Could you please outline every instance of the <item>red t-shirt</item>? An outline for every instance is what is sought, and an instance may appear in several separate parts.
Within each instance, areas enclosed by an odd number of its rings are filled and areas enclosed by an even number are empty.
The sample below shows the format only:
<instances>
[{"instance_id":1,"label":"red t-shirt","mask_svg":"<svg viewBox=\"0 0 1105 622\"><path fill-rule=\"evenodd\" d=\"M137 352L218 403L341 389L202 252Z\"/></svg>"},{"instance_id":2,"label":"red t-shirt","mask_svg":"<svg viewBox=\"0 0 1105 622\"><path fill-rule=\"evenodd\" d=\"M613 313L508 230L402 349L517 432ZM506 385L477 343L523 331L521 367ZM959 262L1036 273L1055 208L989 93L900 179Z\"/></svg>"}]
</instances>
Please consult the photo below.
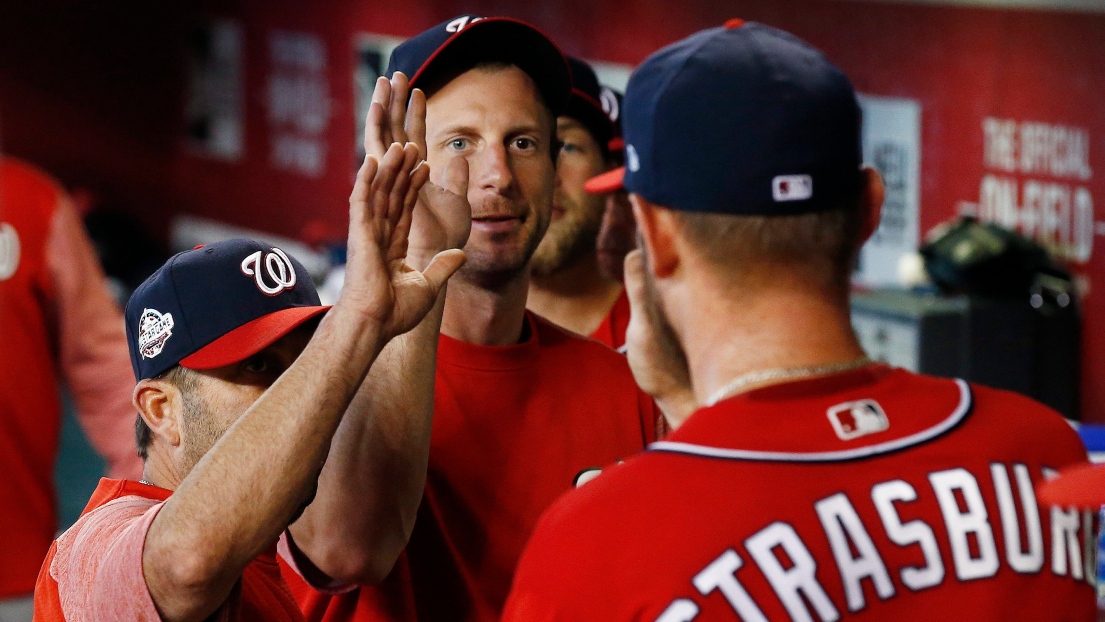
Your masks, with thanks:
<instances>
[{"instance_id":1,"label":"red t-shirt","mask_svg":"<svg viewBox=\"0 0 1105 622\"><path fill-rule=\"evenodd\" d=\"M104 620L137 620L156 621L161 619L146 585L142 568L142 553L148 529L172 491L131 481L103 478L94 492L80 519L53 543L41 568L35 590L34 622L96 622ZM227 600L208 620L221 622L302 622L302 617L281 575L274 546L249 564Z\"/></svg>"},{"instance_id":2,"label":"red t-shirt","mask_svg":"<svg viewBox=\"0 0 1105 622\"><path fill-rule=\"evenodd\" d=\"M557 502L543 518L521 560L503 620L533 622L586 620L687 622L693 620L1093 620L1095 613L1093 516L1036 504L1033 487L1047 471L1085 460L1087 455L1074 431L1055 412L1016 394L874 365L863 370L760 389L700 410L666 439Z\"/></svg>"},{"instance_id":3,"label":"red t-shirt","mask_svg":"<svg viewBox=\"0 0 1105 622\"><path fill-rule=\"evenodd\" d=\"M329 596L313 591L295 576L288 579L308 620L344 621L349 620L497 620L509 589L517 559L541 513L560 495L570 490L577 475L586 470L604 467L640 451L654 436L660 415L652 400L636 387L624 357L600 344L567 331L527 311L530 336L523 344L500 347L480 346L441 336L439 342L432 440L426 489L412 537L396 568L382 586L365 587L345 595Z\"/></svg>"},{"instance_id":4,"label":"red t-shirt","mask_svg":"<svg viewBox=\"0 0 1105 622\"><path fill-rule=\"evenodd\" d=\"M626 341L626 333L631 315L630 303L624 287L621 293L615 302L608 315L590 336L590 337L607 345L616 350L625 345Z\"/></svg>"}]
</instances>

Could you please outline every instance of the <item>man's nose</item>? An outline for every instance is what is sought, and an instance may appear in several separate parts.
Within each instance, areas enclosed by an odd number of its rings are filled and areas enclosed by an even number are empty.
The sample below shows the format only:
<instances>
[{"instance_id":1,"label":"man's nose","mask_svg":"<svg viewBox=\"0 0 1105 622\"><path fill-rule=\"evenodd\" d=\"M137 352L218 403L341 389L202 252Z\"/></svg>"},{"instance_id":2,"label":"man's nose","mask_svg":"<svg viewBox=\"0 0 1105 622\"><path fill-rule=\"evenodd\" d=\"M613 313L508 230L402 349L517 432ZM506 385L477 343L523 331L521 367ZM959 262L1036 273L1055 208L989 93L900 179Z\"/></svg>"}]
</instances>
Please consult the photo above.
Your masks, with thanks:
<instances>
[{"instance_id":1,"label":"man's nose","mask_svg":"<svg viewBox=\"0 0 1105 622\"><path fill-rule=\"evenodd\" d=\"M502 193L512 186L514 179L510 158L505 145L496 143L490 145L470 158L469 163L472 170L470 178L476 181L477 187Z\"/></svg>"}]
</instances>

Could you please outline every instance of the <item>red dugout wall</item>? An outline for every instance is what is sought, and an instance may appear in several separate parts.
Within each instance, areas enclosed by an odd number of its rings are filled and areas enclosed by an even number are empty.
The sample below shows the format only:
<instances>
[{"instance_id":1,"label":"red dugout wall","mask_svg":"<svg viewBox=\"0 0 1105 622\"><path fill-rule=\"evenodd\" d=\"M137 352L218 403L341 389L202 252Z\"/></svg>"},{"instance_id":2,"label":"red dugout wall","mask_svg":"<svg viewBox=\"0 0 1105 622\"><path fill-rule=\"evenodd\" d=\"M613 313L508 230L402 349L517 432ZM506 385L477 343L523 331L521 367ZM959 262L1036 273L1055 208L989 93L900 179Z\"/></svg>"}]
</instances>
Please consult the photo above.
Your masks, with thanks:
<instances>
[{"instance_id":1,"label":"red dugout wall","mask_svg":"<svg viewBox=\"0 0 1105 622\"><path fill-rule=\"evenodd\" d=\"M0 148L48 166L66 182L93 188L102 199L139 213L160 228L170 213L189 212L298 238L309 226L342 235L355 143L353 83L356 34L368 32L405 37L462 12L512 15L538 24L568 52L582 57L634 64L660 46L731 17L762 21L791 31L823 49L867 95L909 98L921 103L921 231L968 209L1016 226L1052 244L1068 257L1086 287L1082 410L1087 421L1105 421L1105 261L1105 15L1028 10L1004 10L848 1L760 0L721 4L708 1L551 0L539 3L428 1L420 2L245 0L188 7L30 3L0 8ZM240 25L242 138L237 161L205 157L186 146L185 99L193 28L208 18L228 18ZM274 76L310 83L326 100L307 123L290 121L271 109ZM298 51L278 67L273 37L291 45L321 41L310 68L297 65ZM289 146L292 162L305 144L313 172L274 165L274 145Z\"/></svg>"}]
</instances>

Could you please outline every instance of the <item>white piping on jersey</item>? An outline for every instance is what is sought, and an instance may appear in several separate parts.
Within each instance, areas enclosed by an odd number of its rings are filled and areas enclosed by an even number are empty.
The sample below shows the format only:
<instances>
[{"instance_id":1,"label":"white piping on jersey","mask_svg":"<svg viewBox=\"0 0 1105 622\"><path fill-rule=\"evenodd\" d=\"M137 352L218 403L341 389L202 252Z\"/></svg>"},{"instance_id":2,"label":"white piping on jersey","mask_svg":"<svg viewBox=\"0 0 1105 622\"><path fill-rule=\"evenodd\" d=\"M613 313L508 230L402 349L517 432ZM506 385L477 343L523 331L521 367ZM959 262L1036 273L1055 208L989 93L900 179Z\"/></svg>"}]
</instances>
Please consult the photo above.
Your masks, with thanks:
<instances>
[{"instance_id":1,"label":"white piping on jersey","mask_svg":"<svg viewBox=\"0 0 1105 622\"><path fill-rule=\"evenodd\" d=\"M858 459L899 450L909 446L922 443L939 436L958 425L970 413L972 402L972 394L968 383L959 379L955 379L961 394L959 404L949 416L938 424L909 436L870 446L847 450L819 452L782 452L721 448L682 442L658 441L649 445L647 450L680 453L715 458L783 462L826 462Z\"/></svg>"}]
</instances>

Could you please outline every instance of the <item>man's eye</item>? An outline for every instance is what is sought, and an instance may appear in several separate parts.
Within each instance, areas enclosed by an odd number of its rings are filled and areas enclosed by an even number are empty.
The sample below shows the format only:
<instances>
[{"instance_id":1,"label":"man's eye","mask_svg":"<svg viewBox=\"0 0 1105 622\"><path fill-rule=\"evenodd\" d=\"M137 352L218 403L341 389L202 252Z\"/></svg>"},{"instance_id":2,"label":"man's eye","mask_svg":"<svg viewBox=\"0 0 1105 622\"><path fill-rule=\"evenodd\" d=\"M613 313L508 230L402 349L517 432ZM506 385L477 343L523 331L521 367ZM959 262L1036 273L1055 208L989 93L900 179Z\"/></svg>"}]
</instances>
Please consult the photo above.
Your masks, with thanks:
<instances>
[{"instance_id":1,"label":"man's eye","mask_svg":"<svg viewBox=\"0 0 1105 622\"><path fill-rule=\"evenodd\" d=\"M568 142L563 142L560 146L560 150L564 152L572 153L576 153L582 150L581 149L580 146L576 144Z\"/></svg>"},{"instance_id":2,"label":"man's eye","mask_svg":"<svg viewBox=\"0 0 1105 622\"><path fill-rule=\"evenodd\" d=\"M528 138L522 137L524 138L518 138L514 140L514 146L518 149L526 151L530 150L535 149L537 145L535 140Z\"/></svg>"},{"instance_id":3,"label":"man's eye","mask_svg":"<svg viewBox=\"0 0 1105 622\"><path fill-rule=\"evenodd\" d=\"M457 150L463 150L467 148L469 143L467 139L461 138L453 138L449 143L450 148Z\"/></svg>"},{"instance_id":4,"label":"man's eye","mask_svg":"<svg viewBox=\"0 0 1105 622\"><path fill-rule=\"evenodd\" d=\"M244 368L247 371L253 373L261 373L269 370L269 364L266 358L262 357L252 357L246 361Z\"/></svg>"}]
</instances>

